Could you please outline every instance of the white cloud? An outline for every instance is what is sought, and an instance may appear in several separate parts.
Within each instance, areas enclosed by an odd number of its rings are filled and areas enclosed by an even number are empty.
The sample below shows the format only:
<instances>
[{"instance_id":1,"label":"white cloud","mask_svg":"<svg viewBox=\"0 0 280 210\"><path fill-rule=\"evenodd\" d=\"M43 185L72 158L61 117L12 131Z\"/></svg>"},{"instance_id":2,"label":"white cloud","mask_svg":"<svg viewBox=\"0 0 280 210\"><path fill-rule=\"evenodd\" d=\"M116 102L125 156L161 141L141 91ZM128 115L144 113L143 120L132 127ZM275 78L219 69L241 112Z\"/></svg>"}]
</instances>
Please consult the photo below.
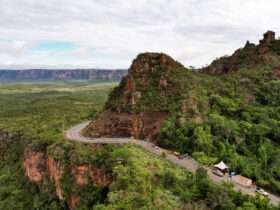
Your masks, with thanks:
<instances>
[{"instance_id":1,"label":"white cloud","mask_svg":"<svg viewBox=\"0 0 280 210\"><path fill-rule=\"evenodd\" d=\"M135 56L139 53L145 51L153 51L166 52L186 65L202 65L208 63L216 57L231 53L245 43L247 39L257 42L263 32L270 29L280 32L280 27L278 23L280 2L276 0L265 1L261 0L172 0L110 0L106 1L100 0L85 0L81 1L71 0L50 0L46 1L30 0L0 0L0 67L11 64L22 67L27 66L72 66L77 67L81 66L92 67L128 67ZM77 49L65 52L32 52L32 46L43 40L67 41L76 45Z\"/></svg>"},{"instance_id":2,"label":"white cloud","mask_svg":"<svg viewBox=\"0 0 280 210\"><path fill-rule=\"evenodd\" d=\"M10 41L8 40L0 40L0 53L2 54L13 55L15 56L21 54L25 47L26 43L24 41L18 40L14 40Z\"/></svg>"}]
</instances>

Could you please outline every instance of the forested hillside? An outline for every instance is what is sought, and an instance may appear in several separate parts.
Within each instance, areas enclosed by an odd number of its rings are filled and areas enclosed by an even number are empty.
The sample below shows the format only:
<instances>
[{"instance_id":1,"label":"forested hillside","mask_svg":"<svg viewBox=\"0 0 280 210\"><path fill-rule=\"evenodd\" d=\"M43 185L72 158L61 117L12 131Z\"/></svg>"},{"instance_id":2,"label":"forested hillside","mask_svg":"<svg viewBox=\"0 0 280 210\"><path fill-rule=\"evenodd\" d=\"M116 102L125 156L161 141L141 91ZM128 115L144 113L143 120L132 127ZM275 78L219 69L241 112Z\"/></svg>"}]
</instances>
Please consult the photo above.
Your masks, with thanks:
<instances>
[{"instance_id":1,"label":"forested hillside","mask_svg":"<svg viewBox=\"0 0 280 210\"><path fill-rule=\"evenodd\" d=\"M272 207L264 197L253 198L233 191L230 186L217 186L210 182L205 171L201 168L194 174L185 171L168 163L165 159L156 157L133 145L119 146L106 146L92 147L86 144L74 143L64 140L62 134L64 128L93 117L97 112L101 110L108 94L114 84L101 84L97 85L85 84L52 84L46 85L19 84L15 85L0 85L0 100L1 104L0 121L0 209L11 210L43 210L94 209L98 210L135 209L181 210L186 209L249 209L276 210L278 207ZM3 128L10 131L4 132Z\"/></svg>"},{"instance_id":2,"label":"forested hillside","mask_svg":"<svg viewBox=\"0 0 280 210\"><path fill-rule=\"evenodd\" d=\"M201 163L211 165L221 160L226 161L232 170L252 178L259 185L273 192L280 193L280 117L279 113L280 107L280 56L279 52L280 40L275 39L274 32L268 31L258 45L247 42L245 47L239 49L231 56L219 58L207 67L196 71L187 69L167 55L159 53L148 53L140 54L133 62L126 77L122 81L119 86L112 91L103 111L99 116L87 129L85 133L90 136L132 136L154 142L166 148L175 150L181 153L189 153Z\"/></svg>"}]
</instances>

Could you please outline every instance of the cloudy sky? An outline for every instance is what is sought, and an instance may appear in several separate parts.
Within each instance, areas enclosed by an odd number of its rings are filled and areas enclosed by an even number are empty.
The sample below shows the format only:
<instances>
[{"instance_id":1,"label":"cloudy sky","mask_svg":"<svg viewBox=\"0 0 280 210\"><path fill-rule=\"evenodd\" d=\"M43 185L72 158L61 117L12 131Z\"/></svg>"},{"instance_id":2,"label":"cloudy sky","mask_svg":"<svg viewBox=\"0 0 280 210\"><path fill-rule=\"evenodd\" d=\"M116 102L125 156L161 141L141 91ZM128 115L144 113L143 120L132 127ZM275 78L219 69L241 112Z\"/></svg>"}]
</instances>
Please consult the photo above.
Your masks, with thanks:
<instances>
[{"instance_id":1,"label":"cloudy sky","mask_svg":"<svg viewBox=\"0 0 280 210\"><path fill-rule=\"evenodd\" d=\"M280 33L280 4L279 0L136 0L47 0L43 1L37 0L0 0L0 68L41 68L45 67L62 68L88 67L103 68L128 68L131 61L139 52L154 51L167 53L187 66L199 66L207 64L214 58L227 54L231 54L233 50L245 44L246 40L257 42L268 28Z\"/></svg>"}]
</instances>

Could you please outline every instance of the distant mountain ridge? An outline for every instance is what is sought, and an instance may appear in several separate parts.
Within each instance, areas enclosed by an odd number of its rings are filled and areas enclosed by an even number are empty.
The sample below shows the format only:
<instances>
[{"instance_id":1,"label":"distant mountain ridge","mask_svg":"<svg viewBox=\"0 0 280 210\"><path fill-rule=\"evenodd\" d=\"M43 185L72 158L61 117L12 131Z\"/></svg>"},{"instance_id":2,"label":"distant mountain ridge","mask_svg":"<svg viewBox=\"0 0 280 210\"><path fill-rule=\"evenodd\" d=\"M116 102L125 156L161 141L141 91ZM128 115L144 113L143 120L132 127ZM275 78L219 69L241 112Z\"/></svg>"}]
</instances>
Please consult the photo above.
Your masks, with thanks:
<instances>
[{"instance_id":1,"label":"distant mountain ridge","mask_svg":"<svg viewBox=\"0 0 280 210\"><path fill-rule=\"evenodd\" d=\"M5 81L45 81L68 80L79 80L102 81L119 81L127 74L127 70L121 69L73 69L75 70L65 69L56 70L48 69L39 69L17 70L0 70L0 81L4 82Z\"/></svg>"}]
</instances>

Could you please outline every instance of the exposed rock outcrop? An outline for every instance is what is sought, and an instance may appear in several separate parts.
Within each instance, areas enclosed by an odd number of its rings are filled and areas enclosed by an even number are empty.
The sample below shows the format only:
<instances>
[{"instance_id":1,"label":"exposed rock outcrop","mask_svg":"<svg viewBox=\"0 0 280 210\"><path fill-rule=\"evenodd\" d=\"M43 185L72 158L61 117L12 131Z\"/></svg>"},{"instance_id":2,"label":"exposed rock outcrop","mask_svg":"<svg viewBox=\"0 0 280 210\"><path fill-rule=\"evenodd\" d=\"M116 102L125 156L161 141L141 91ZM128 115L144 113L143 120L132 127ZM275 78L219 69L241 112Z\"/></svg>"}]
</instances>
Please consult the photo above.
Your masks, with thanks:
<instances>
[{"instance_id":1,"label":"exposed rock outcrop","mask_svg":"<svg viewBox=\"0 0 280 210\"><path fill-rule=\"evenodd\" d=\"M23 165L26 177L29 181L37 184L42 187L42 190L46 192L50 192L50 189L48 187L51 183L54 187L54 194L61 200L65 200L67 203L70 209L74 209L79 203L80 199L79 195L70 193L66 195L64 191L62 180L64 176L73 177L73 182L67 184L71 184L73 189L76 188L82 188L90 185L98 187L102 187L109 186L112 181L111 177L106 172L103 168L99 168L94 165L86 164L81 164L70 166L70 174L66 169L68 166L64 166L62 162L55 159L52 155L39 151L34 150L30 147L26 147L24 151L24 158Z\"/></svg>"},{"instance_id":2,"label":"exposed rock outcrop","mask_svg":"<svg viewBox=\"0 0 280 210\"><path fill-rule=\"evenodd\" d=\"M244 47L236 51L230 56L222 57L214 61L207 67L199 70L205 72L212 74L223 74L235 72L241 68L245 66L252 66L265 63L269 64L273 63L273 58L269 54L270 50L275 42L276 41L275 36L275 32L269 31L263 35L263 39L260 41L258 45L253 44L248 41Z\"/></svg>"},{"instance_id":3,"label":"exposed rock outcrop","mask_svg":"<svg viewBox=\"0 0 280 210\"><path fill-rule=\"evenodd\" d=\"M89 166L87 165L79 165L77 166L76 166L72 169L72 173L74 177L75 181L76 184L81 187L84 186L86 186L89 182L89 176L88 178L89 170Z\"/></svg>"},{"instance_id":4,"label":"exposed rock outcrop","mask_svg":"<svg viewBox=\"0 0 280 210\"><path fill-rule=\"evenodd\" d=\"M78 196L72 196L72 195L67 199L67 203L69 207L69 209L75 209L78 205L80 202L81 198Z\"/></svg>"},{"instance_id":5,"label":"exposed rock outcrop","mask_svg":"<svg viewBox=\"0 0 280 210\"><path fill-rule=\"evenodd\" d=\"M60 182L63 172L63 170L61 166L60 162L56 161L55 160L52 156L48 156L47 159L47 169L48 179L54 183L56 195L58 196L58 198L62 200L64 198L64 194L62 189L61 180Z\"/></svg>"},{"instance_id":6,"label":"exposed rock outcrop","mask_svg":"<svg viewBox=\"0 0 280 210\"><path fill-rule=\"evenodd\" d=\"M90 184L97 187L103 187L109 185L111 181L109 176L105 173L104 169L101 169L95 166L86 164L82 164L84 165L78 165L73 167L72 172L72 174L74 178L75 184L81 187L88 186L86 185Z\"/></svg>"},{"instance_id":7,"label":"exposed rock outcrop","mask_svg":"<svg viewBox=\"0 0 280 210\"><path fill-rule=\"evenodd\" d=\"M122 137L130 137L132 136L139 139L155 139L163 123L167 116L167 113L162 112L148 113L133 113L135 114L127 113L118 113L109 111L105 111L105 112L101 114L98 120L93 123L89 125L88 129L93 129L93 136Z\"/></svg>"},{"instance_id":8,"label":"exposed rock outcrop","mask_svg":"<svg viewBox=\"0 0 280 210\"><path fill-rule=\"evenodd\" d=\"M173 74L177 69L185 70L184 66L177 62L167 55L160 53L142 53L133 62L128 71L128 75L123 79L119 87L114 90L106 104L105 109L94 123L90 124L85 131L86 135L95 136L132 137L144 139L156 139L162 125L162 124L169 114L164 110L153 110L145 109L143 104L146 103L151 94L155 91L161 92L162 88L168 89L169 85L169 75ZM155 102L160 104L160 101Z\"/></svg>"},{"instance_id":9,"label":"exposed rock outcrop","mask_svg":"<svg viewBox=\"0 0 280 210\"><path fill-rule=\"evenodd\" d=\"M119 86L114 89L109 98L103 111L96 120L87 127L84 131L85 135L97 137L99 136L114 137L132 137L149 140L157 142L160 131L164 122L170 115L170 113L181 112L177 116L176 122L182 125L188 121L201 124L205 119L201 113L207 110L205 102L201 101L191 96L199 93L192 92L195 88L191 86L195 79L199 74L203 73L218 75L233 73L243 69L253 69L258 66L270 66L275 67L271 78L276 79L280 77L279 69L280 63L280 40L275 39L275 32L269 31L264 34L263 38L257 45L247 41L246 45L233 53L233 55L215 60L211 65L197 72L185 73L190 71L167 55L160 53L144 53L137 56L128 71L128 75L124 77ZM240 82L245 82L245 78L241 78ZM186 79L188 76L193 78ZM247 102L253 101L248 99Z\"/></svg>"},{"instance_id":10,"label":"exposed rock outcrop","mask_svg":"<svg viewBox=\"0 0 280 210\"><path fill-rule=\"evenodd\" d=\"M25 175L31 183L32 182L36 182L34 183L42 182L46 172L45 163L45 156L43 152L37 152L33 151L29 148L26 148L26 149L24 153L24 160L23 164L25 169Z\"/></svg>"}]
</instances>

